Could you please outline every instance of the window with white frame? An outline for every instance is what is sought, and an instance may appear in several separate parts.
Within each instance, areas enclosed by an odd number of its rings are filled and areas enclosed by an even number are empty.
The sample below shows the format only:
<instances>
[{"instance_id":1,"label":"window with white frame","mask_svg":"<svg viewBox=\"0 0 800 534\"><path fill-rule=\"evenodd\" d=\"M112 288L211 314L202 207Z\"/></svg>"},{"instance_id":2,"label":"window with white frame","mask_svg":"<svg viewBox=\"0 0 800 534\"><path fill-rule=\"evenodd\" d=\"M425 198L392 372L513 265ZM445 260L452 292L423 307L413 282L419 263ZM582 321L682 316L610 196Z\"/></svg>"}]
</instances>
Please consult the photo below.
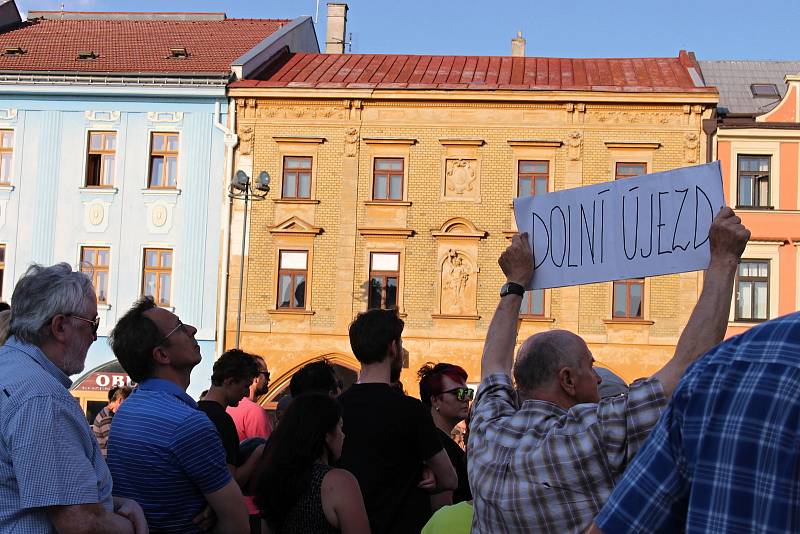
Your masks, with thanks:
<instances>
[{"instance_id":1,"label":"window with white frame","mask_svg":"<svg viewBox=\"0 0 800 534\"><path fill-rule=\"evenodd\" d=\"M279 260L277 308L282 309L305 309L306 303L308 268L308 251L297 251L281 250Z\"/></svg>"}]
</instances>

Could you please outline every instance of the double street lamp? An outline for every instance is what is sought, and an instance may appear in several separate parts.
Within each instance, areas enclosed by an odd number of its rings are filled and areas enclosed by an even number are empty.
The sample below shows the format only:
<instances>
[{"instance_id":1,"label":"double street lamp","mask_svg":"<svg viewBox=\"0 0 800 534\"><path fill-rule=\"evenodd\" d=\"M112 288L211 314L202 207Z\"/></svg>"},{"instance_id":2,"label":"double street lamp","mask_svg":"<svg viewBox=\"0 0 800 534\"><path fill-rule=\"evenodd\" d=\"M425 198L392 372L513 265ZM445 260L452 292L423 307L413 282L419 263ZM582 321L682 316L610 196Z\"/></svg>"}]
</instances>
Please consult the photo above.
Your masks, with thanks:
<instances>
[{"instance_id":1,"label":"double street lamp","mask_svg":"<svg viewBox=\"0 0 800 534\"><path fill-rule=\"evenodd\" d=\"M228 194L229 198L243 200L244 202L244 210L239 280L239 290L237 310L237 316L236 339L235 347L239 349L241 326L241 313L243 290L244 269L246 248L248 205L249 201L257 201L264 200L270 190L270 176L266 171L262 171L253 182L246 172L238 170L231 181Z\"/></svg>"}]
</instances>

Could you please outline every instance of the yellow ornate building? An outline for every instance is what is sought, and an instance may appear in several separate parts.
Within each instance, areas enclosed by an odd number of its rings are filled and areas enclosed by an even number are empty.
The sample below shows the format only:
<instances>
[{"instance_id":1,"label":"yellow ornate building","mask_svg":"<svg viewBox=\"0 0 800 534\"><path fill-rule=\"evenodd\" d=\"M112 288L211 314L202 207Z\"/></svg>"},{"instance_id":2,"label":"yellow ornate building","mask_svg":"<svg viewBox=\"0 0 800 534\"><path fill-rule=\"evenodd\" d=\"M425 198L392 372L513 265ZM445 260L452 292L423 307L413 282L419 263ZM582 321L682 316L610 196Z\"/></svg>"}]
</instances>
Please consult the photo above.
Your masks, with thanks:
<instances>
[{"instance_id":1,"label":"yellow ornate building","mask_svg":"<svg viewBox=\"0 0 800 534\"><path fill-rule=\"evenodd\" d=\"M564 189L706 162L707 146L701 121L710 118L719 96L714 88L705 86L693 55L682 52L674 59L579 59L381 55L289 54L257 79L236 81L229 92L235 101L240 142L235 164L253 177L265 169L274 179L268 200L251 203L241 321L241 348L266 355L274 379L270 399L278 395L295 368L323 355L352 370L359 367L350 350L346 329L355 315L371 306L396 306L406 322L404 344L411 356L402 378L409 392L416 393L415 370L426 361L447 361L462 365L477 382L483 341L504 280L496 260L515 230L511 200L517 195ZM586 338L597 360L628 379L652 373L670 357L699 293L701 273L685 274L547 290L528 294L520 321L520 338L545 329L566 328ZM236 335L241 202L234 203L225 345L232 346Z\"/></svg>"}]
</instances>

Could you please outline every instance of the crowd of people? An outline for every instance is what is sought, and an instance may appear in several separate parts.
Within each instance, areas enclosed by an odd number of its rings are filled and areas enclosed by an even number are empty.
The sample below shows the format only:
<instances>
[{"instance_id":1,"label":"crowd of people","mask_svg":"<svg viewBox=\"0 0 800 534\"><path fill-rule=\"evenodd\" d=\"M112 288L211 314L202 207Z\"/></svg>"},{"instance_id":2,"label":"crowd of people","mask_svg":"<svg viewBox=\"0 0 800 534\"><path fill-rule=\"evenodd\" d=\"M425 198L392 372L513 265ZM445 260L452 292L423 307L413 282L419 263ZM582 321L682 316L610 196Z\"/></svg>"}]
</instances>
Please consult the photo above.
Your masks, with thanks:
<instances>
[{"instance_id":1,"label":"crowd of people","mask_svg":"<svg viewBox=\"0 0 800 534\"><path fill-rule=\"evenodd\" d=\"M534 268L527 236L516 236L498 261L507 279L486 336L477 396L464 368L442 361L419 368L419 400L405 394L398 380L404 359L403 322L394 310L370 310L358 315L349 327L350 347L361 365L358 381L345 391L332 365L322 359L297 370L278 406L276 427L257 401L268 390L270 375L264 358L234 348L215 361L210 388L198 403L186 393L191 371L202 359L194 328L148 298L141 298L115 325L109 339L117 359L137 386L109 391L109 404L90 427L68 390L69 376L80 372L100 324L91 279L63 264L31 267L15 286L10 313L10 336L0 350L0 532L121 533L170 532L404 534L546 532L783 532L800 530L800 479L797 475L800 402L800 315L794 314L765 323L723 343L737 265L750 234L732 210L724 207L710 226L711 258L699 299L668 363L652 376L628 384L598 368L585 340L565 330L548 330L523 340L515 357L519 309ZM465 450L453 439L455 427L464 425Z\"/></svg>"}]
</instances>

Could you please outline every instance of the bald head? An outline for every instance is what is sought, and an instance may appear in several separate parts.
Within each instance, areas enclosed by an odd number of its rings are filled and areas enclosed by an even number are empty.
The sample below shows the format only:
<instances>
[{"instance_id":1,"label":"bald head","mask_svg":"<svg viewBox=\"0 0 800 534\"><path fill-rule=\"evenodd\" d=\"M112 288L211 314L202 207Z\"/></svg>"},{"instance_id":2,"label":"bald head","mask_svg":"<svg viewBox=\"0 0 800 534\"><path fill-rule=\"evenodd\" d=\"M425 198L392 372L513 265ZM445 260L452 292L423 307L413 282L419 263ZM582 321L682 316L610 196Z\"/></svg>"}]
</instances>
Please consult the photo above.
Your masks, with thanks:
<instances>
[{"instance_id":1,"label":"bald head","mask_svg":"<svg viewBox=\"0 0 800 534\"><path fill-rule=\"evenodd\" d=\"M551 330L530 336L522 345L518 352L513 371L514 377L517 387L521 393L525 393L544 388L557 380L558 370L565 366L578 367L580 362L580 358L588 352L588 347L582 338L566 330Z\"/></svg>"}]
</instances>

